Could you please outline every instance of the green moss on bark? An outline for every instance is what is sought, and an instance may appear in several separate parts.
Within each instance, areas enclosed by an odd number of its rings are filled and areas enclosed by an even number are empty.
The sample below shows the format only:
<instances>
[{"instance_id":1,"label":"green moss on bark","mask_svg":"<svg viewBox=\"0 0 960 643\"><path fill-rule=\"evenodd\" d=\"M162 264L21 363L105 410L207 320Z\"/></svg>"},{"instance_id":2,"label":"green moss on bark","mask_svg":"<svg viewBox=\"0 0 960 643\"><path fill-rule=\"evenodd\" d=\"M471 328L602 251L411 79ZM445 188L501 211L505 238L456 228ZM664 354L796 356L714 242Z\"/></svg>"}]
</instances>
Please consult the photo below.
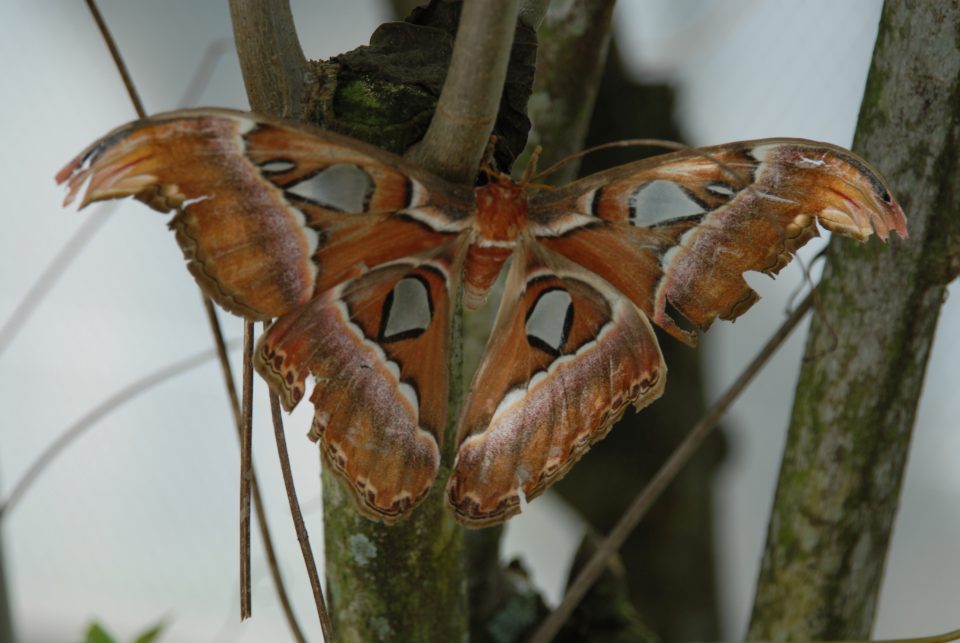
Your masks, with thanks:
<instances>
[{"instance_id":1,"label":"green moss on bark","mask_svg":"<svg viewBox=\"0 0 960 643\"><path fill-rule=\"evenodd\" d=\"M411 517L398 525L387 526L369 521L357 514L352 500L337 479L325 469L323 476L323 496L326 515L335 513L339 519L325 523L325 544L328 591L338 640L345 643L401 640L413 642L460 641L468 630L462 531L447 511L443 511L442 485L437 485ZM430 601L423 601L425 591L432 597Z\"/></svg>"}]
</instances>

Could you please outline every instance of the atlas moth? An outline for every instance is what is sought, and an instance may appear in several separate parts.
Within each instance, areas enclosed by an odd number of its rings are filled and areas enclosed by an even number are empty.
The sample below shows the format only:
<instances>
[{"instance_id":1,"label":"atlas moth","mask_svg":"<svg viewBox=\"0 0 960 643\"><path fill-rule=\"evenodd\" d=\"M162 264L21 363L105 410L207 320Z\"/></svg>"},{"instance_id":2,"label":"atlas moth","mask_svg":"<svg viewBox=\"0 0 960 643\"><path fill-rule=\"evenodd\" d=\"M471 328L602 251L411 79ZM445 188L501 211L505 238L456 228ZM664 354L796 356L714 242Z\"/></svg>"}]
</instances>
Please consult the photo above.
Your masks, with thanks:
<instances>
[{"instance_id":1,"label":"atlas moth","mask_svg":"<svg viewBox=\"0 0 960 643\"><path fill-rule=\"evenodd\" d=\"M302 400L307 375L314 376L312 437L367 517L391 523L409 513L425 496L437 476L448 401L448 356L452 309L459 290L467 307L479 307L510 258L506 283L493 329L458 421L456 456L446 488L447 505L464 525L476 527L499 523L519 511L521 494L531 500L563 475L631 405L640 410L662 393L667 371L651 324L691 346L697 337L678 325L671 312L703 331L717 318L734 320L758 299L742 277L747 270L775 275L821 227L863 241L872 234L907 236L905 217L877 170L848 150L802 139L765 139L673 152L606 170L558 188L532 190L502 174L477 187L452 184L393 154L341 135L242 112L202 109L170 112L124 125L88 147L56 176L68 189L65 206L82 193L81 208L94 201L133 196L160 212L177 211L170 224L197 284L220 306L248 320L274 320L255 348L255 367L289 411Z\"/></svg>"}]
</instances>

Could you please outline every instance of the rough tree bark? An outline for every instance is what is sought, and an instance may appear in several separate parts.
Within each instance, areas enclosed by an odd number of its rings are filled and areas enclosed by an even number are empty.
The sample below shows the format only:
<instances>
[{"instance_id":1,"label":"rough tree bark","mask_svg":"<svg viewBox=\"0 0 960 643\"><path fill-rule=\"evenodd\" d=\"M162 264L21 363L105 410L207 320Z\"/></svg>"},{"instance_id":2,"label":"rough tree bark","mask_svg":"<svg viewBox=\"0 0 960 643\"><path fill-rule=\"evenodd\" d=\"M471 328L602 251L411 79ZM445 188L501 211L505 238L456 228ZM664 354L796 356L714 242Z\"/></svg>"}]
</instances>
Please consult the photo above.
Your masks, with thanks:
<instances>
[{"instance_id":1,"label":"rough tree bark","mask_svg":"<svg viewBox=\"0 0 960 643\"><path fill-rule=\"evenodd\" d=\"M957 0L888 0L885 4L853 148L875 164L889 180L909 219L910 240L885 246L875 241L863 246L837 239L831 243L820 291L821 313L814 317L798 386L748 636L755 640L867 639L870 635L917 405L945 287L960 271L960 4Z\"/></svg>"}]
</instances>

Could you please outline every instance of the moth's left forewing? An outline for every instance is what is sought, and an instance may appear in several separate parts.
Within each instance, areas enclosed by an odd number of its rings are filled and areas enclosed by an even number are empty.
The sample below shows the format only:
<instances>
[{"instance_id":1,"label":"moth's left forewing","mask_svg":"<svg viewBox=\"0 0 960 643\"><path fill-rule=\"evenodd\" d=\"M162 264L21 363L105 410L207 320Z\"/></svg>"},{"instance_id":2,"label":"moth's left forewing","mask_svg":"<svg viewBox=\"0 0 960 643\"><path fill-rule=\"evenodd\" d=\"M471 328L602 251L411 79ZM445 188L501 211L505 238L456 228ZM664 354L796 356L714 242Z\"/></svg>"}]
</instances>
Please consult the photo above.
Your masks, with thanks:
<instances>
[{"instance_id":1,"label":"moth's left forewing","mask_svg":"<svg viewBox=\"0 0 960 643\"><path fill-rule=\"evenodd\" d=\"M642 408L661 394L666 371L654 333L647 319L629 302L596 277L527 240L514 257L494 331L476 374L458 428L458 449L454 469L447 486L448 504L460 521L474 528L500 522L520 511L520 494L531 500L564 474L596 441L604 436L630 403Z\"/></svg>"},{"instance_id":2,"label":"moth's left forewing","mask_svg":"<svg viewBox=\"0 0 960 643\"><path fill-rule=\"evenodd\" d=\"M473 198L469 189L449 184L397 156L334 133L231 110L201 109L162 113L118 128L89 147L57 174L57 181L68 185L67 203L81 195L81 206L94 201L133 196L158 210L178 212L171 222L190 269L202 289L221 306L248 319L264 320L281 315L337 284L379 264L434 249L464 229Z\"/></svg>"},{"instance_id":3,"label":"moth's left forewing","mask_svg":"<svg viewBox=\"0 0 960 643\"><path fill-rule=\"evenodd\" d=\"M601 172L554 191L536 195L531 201L531 229L543 244L604 278L645 312L651 320L679 339L692 343L694 336L680 329L668 312L670 305L701 330L709 327L715 318L735 319L757 300L756 294L741 277L747 270L775 274L792 259L793 253L817 233L817 225L862 241L875 231L885 240L892 229L904 238L907 234L905 217L878 172L853 153L835 146L798 139L771 139L743 142L664 155Z\"/></svg>"}]
</instances>

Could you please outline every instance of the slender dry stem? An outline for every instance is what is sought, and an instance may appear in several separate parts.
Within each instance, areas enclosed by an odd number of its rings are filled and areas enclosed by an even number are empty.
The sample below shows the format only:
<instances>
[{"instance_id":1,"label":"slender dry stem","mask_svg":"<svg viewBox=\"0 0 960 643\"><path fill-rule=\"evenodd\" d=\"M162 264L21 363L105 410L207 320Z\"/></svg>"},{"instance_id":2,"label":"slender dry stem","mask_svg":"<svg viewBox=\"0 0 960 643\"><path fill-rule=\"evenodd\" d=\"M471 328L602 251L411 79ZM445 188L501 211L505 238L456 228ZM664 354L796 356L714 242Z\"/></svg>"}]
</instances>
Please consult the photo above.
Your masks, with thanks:
<instances>
[{"instance_id":1,"label":"slender dry stem","mask_svg":"<svg viewBox=\"0 0 960 643\"><path fill-rule=\"evenodd\" d=\"M56 458L61 453L87 430L113 411L150 389L172 378L183 374L217 357L215 350L208 350L164 367L146 376L123 388L103 401L58 435L55 441L46 448L13 487L7 498L0 507L0 520L5 519L23 496L32 484ZM227 347L236 342L227 342Z\"/></svg>"},{"instance_id":2,"label":"slender dry stem","mask_svg":"<svg viewBox=\"0 0 960 643\"><path fill-rule=\"evenodd\" d=\"M653 504L687 463L727 410L785 340L811 307L813 299L812 294L807 296L781 326L736 380L693 428L685 439L647 485L637 496L568 589L560 605L542 623L531 639L531 643L547 643L554 638L580 602L602 573L609 559L621 546Z\"/></svg>"},{"instance_id":3,"label":"slender dry stem","mask_svg":"<svg viewBox=\"0 0 960 643\"><path fill-rule=\"evenodd\" d=\"M124 60L121 55L114 39L100 12L95 0L86 0L87 5L117 68L132 104L139 118L145 118L146 114L140 97Z\"/></svg>"},{"instance_id":4,"label":"slender dry stem","mask_svg":"<svg viewBox=\"0 0 960 643\"><path fill-rule=\"evenodd\" d=\"M8 348L36 309L71 264L116 209L116 205L111 203L99 208L89 216L84 221L71 237L61 248L8 317L0 329L0 356ZM182 107L194 104L202 89L208 82L217 61L224 53L226 41L222 39L212 43L179 102Z\"/></svg>"},{"instance_id":5,"label":"slender dry stem","mask_svg":"<svg viewBox=\"0 0 960 643\"><path fill-rule=\"evenodd\" d=\"M282 474L290 508L290 512L301 549L314 597L324 639L328 643L334 642L332 624L327 611L315 558L309 540L309 535L304 522L293 479L286 444L282 421L281 409L277 395L271 391L270 396L271 412Z\"/></svg>"},{"instance_id":6,"label":"slender dry stem","mask_svg":"<svg viewBox=\"0 0 960 643\"><path fill-rule=\"evenodd\" d=\"M252 108L260 113L296 120L302 119L303 103L308 65L298 41L289 3L285 0L230 0L230 6L235 42L243 73L246 90ZM325 605L316 566L309 545L299 506L297 502L284 442L281 449L278 436L278 448L291 507L291 512L303 552L325 640L332 641L332 629ZM274 410L275 428L282 434L278 407L274 396L271 404ZM245 354L244 371L252 365L249 355Z\"/></svg>"},{"instance_id":7,"label":"slender dry stem","mask_svg":"<svg viewBox=\"0 0 960 643\"><path fill-rule=\"evenodd\" d=\"M60 277L113 211L113 208L101 210L89 218L60 251L17 307L0 330L0 355L29 317ZM250 486L260 534L269 569L284 613L293 637L302 643L305 638L295 617L280 571L254 469L250 463ZM238 438L242 433L239 401L227 355L227 347L212 303L204 296L204 303L235 422ZM87 0L87 4L114 61L135 110L141 118L145 116L145 111L123 58L94 0ZM189 105L194 103L202 88L208 81L217 60L223 55L225 48L223 42L219 41L211 45L183 95L179 104ZM75 438L69 428L38 460L14 489L7 503L0 508L0 512L12 505L57 454Z\"/></svg>"},{"instance_id":8,"label":"slender dry stem","mask_svg":"<svg viewBox=\"0 0 960 643\"><path fill-rule=\"evenodd\" d=\"M241 418L240 459L241 464L240 471L240 601L241 621L252 616L250 558L250 517L252 442L253 352L253 322L246 321L244 325Z\"/></svg>"},{"instance_id":9,"label":"slender dry stem","mask_svg":"<svg viewBox=\"0 0 960 643\"><path fill-rule=\"evenodd\" d=\"M300 643L305 643L305 639L295 615L280 570L279 565L265 513L264 503L260 491L255 469L251 460L250 467L250 486L254 510L267 564L283 611L292 635ZM242 442L242 418L239 399L222 334L219 330L220 326L215 307L209 299L204 296L203 301L210 325L231 407L238 439Z\"/></svg>"}]
</instances>

